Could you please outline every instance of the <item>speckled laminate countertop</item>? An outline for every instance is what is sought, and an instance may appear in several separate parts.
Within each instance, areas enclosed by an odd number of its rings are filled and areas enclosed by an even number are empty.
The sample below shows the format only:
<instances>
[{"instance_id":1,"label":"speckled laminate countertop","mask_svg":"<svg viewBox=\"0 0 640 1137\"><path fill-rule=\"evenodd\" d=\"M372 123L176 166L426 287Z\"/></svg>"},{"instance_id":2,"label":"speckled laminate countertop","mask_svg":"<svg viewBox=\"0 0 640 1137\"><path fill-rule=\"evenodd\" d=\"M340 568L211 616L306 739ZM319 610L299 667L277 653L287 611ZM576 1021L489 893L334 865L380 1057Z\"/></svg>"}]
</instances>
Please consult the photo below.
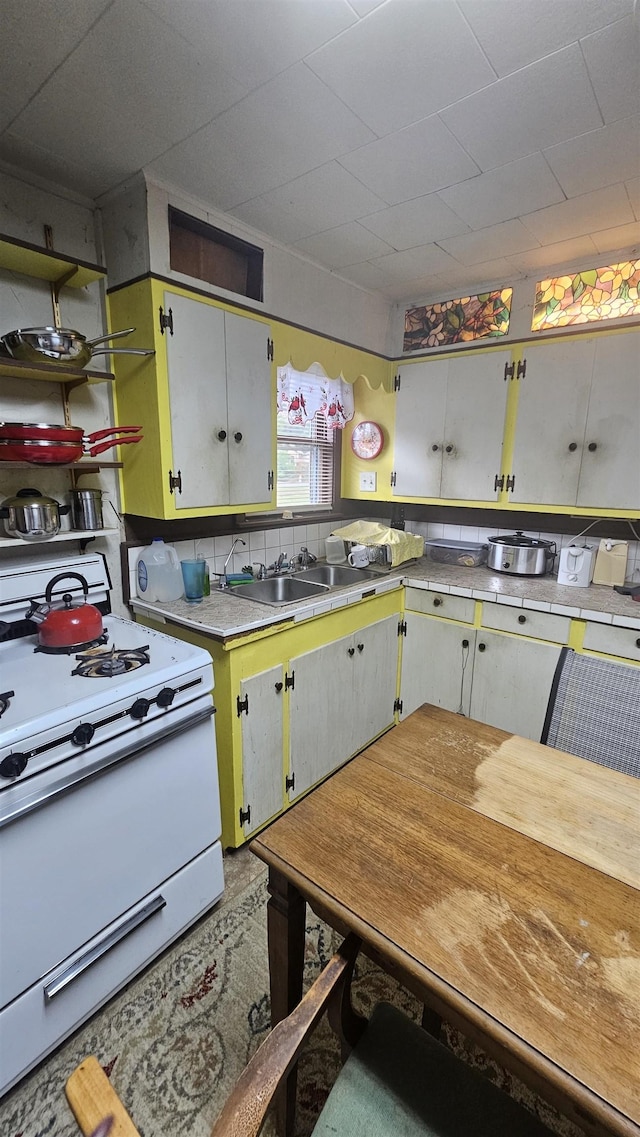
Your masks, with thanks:
<instances>
[{"instance_id":1,"label":"speckled laminate countertop","mask_svg":"<svg viewBox=\"0 0 640 1137\"><path fill-rule=\"evenodd\" d=\"M160 621L178 624L223 641L272 627L274 631L293 622L300 622L361 600L364 595L379 594L406 584L473 598L631 628L640 629L640 604L606 586L595 585L585 588L559 586L555 576L524 577L497 573L484 567L466 568L438 563L423 557L419 562L400 567L375 579L320 595L313 599L275 607L242 598L239 589L222 592L215 590L199 604L189 604L184 600L153 604L132 597L131 604L135 612Z\"/></svg>"}]
</instances>

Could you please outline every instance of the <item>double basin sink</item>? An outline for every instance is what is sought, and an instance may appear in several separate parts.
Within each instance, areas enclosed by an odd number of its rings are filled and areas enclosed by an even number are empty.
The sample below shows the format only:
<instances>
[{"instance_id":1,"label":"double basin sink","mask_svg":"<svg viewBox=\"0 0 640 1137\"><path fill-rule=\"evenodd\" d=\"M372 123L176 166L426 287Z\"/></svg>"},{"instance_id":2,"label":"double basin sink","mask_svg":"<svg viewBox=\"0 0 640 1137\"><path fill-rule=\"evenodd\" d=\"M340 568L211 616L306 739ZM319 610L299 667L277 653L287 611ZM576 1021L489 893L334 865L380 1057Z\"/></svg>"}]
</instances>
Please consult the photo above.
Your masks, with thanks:
<instances>
[{"instance_id":1,"label":"double basin sink","mask_svg":"<svg viewBox=\"0 0 640 1137\"><path fill-rule=\"evenodd\" d=\"M297 575L284 575L256 581L230 589L227 594L275 606L283 605L296 601L311 599L331 590L346 587L378 576L377 571L327 563L301 570Z\"/></svg>"}]
</instances>

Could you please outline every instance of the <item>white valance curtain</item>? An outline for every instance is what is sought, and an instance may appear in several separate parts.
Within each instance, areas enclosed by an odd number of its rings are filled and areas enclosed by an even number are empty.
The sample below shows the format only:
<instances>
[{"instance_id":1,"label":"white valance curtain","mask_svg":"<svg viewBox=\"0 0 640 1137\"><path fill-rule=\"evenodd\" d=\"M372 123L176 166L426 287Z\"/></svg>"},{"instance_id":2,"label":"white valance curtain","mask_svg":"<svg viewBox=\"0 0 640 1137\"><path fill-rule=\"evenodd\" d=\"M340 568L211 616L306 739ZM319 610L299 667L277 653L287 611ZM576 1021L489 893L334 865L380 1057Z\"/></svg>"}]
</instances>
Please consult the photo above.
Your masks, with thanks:
<instances>
[{"instance_id":1,"label":"white valance curtain","mask_svg":"<svg viewBox=\"0 0 640 1137\"><path fill-rule=\"evenodd\" d=\"M354 416L353 388L341 375L335 379L329 378L321 365L315 362L305 372L297 371L290 362L277 370L277 411L286 413L290 426L303 425L317 414L324 416L329 429L342 429Z\"/></svg>"}]
</instances>

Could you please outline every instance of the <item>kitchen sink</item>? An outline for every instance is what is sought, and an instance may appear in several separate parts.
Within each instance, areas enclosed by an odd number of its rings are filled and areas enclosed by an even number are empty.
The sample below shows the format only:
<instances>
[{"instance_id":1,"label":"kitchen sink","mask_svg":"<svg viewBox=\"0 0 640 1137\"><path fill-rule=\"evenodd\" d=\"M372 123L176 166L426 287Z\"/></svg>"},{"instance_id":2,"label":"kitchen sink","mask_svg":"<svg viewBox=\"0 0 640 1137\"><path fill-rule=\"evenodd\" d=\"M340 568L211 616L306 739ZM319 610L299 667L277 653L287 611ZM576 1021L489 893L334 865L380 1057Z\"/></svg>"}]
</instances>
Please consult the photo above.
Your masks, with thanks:
<instances>
[{"instance_id":1,"label":"kitchen sink","mask_svg":"<svg viewBox=\"0 0 640 1137\"><path fill-rule=\"evenodd\" d=\"M272 605L280 605L321 596L328 590L319 582L313 583L291 576L276 576L264 580L260 580L231 588L223 594L236 596L242 599L250 599L255 601Z\"/></svg>"},{"instance_id":2,"label":"kitchen sink","mask_svg":"<svg viewBox=\"0 0 640 1137\"><path fill-rule=\"evenodd\" d=\"M372 579L380 574L368 569L362 569L336 564L325 563L303 570L297 579L324 585L330 588L342 587L358 583L362 581Z\"/></svg>"}]
</instances>

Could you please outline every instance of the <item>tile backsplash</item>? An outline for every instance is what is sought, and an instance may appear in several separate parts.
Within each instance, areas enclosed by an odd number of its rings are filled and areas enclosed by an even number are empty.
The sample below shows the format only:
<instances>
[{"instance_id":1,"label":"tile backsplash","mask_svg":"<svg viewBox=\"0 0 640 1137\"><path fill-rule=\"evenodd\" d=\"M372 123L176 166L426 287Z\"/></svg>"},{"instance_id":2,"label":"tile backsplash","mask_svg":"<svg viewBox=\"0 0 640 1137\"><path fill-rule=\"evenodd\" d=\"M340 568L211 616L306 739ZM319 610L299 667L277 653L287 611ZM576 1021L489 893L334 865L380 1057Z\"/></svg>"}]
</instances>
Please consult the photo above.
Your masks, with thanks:
<instances>
[{"instance_id":1,"label":"tile backsplash","mask_svg":"<svg viewBox=\"0 0 640 1137\"><path fill-rule=\"evenodd\" d=\"M304 545L313 555L322 558L325 552L324 541L335 526L331 521L256 531L246 534L244 546L238 545L229 564L229 572L240 572L244 566L259 563L271 565L282 552L288 559L298 554ZM236 534L173 542L178 557L186 559L202 556L207 561L215 587L215 577L222 574L225 561ZM408 521L406 526L407 530L428 538L441 537L482 542L494 535L507 535L514 532L513 526L502 528L491 527L486 528L427 522ZM640 541L629 539L626 579L640 582ZM556 542L558 550L577 540L575 536L550 532L537 532L526 530L528 536ZM135 566L141 546L128 548L129 584L130 596L137 596ZM587 543L597 546L600 538L590 537L588 531L584 536ZM338 525L343 526L350 522L342 518ZM388 518L377 519L388 525Z\"/></svg>"}]
</instances>

